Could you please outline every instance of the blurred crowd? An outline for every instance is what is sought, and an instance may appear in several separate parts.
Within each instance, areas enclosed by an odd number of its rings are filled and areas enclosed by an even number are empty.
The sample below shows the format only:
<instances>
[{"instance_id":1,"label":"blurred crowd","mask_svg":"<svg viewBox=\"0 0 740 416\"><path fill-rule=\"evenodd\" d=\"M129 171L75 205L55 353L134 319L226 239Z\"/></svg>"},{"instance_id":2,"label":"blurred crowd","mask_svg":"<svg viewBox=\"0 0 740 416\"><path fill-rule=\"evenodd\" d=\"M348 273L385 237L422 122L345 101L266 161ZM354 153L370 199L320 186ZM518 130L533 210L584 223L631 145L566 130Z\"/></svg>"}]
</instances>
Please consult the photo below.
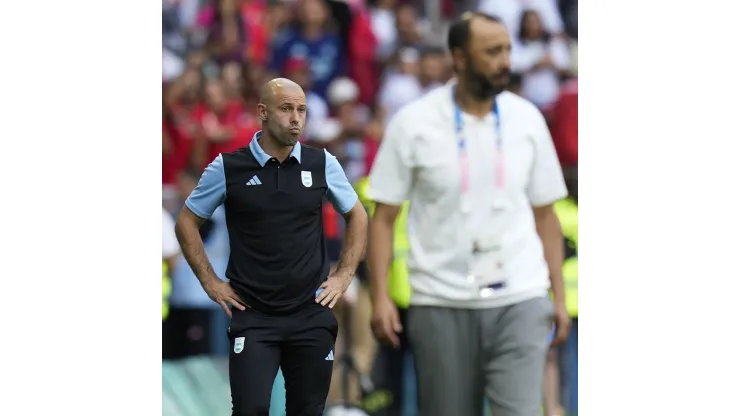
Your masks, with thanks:
<instances>
[{"instance_id":1,"label":"blurred crowd","mask_svg":"<svg viewBox=\"0 0 740 416\"><path fill-rule=\"evenodd\" d=\"M164 235L204 169L218 154L246 146L261 127L256 115L259 89L268 79L286 77L302 86L307 95L308 119L302 142L327 149L338 158L351 182L358 182L368 175L388 121L399 108L454 77L445 45L445 21L468 10L480 10L500 17L509 29L513 43L511 59L511 91L533 102L546 116L563 168L577 167L577 0L163 0L163 79L162 164ZM163 251L164 312L163 327L163 359L176 359L199 354L228 355L227 321L222 311L207 297L175 246ZM352 350L356 352L354 366L363 373L370 373L377 351L369 327L369 301L361 283L356 284L347 298L354 312L339 322L352 337ZM229 253L228 234L221 208L200 230L207 252L217 274L223 278ZM327 204L324 214L325 233L331 260L338 259L344 220ZM329 400L344 400L334 387ZM351 388L360 391L357 381Z\"/></svg>"}]
</instances>

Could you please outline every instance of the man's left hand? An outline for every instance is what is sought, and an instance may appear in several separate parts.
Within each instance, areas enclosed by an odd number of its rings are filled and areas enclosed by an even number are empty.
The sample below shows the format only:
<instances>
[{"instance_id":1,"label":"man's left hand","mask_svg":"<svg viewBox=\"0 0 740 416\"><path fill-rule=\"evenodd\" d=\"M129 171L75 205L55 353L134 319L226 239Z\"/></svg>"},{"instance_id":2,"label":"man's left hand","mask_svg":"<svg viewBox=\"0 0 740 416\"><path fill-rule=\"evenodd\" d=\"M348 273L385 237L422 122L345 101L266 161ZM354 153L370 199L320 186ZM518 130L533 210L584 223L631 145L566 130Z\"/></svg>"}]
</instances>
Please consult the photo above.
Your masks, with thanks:
<instances>
[{"instance_id":1,"label":"man's left hand","mask_svg":"<svg viewBox=\"0 0 740 416\"><path fill-rule=\"evenodd\" d=\"M328 305L330 309L334 307L337 302L343 295L352 281L353 276L346 273L338 272L332 272L324 283L319 287L324 290L316 297L316 303L320 303L323 307Z\"/></svg>"},{"instance_id":2,"label":"man's left hand","mask_svg":"<svg viewBox=\"0 0 740 416\"><path fill-rule=\"evenodd\" d=\"M556 331L551 345L555 346L559 345L565 342L569 334L571 323L571 319L564 304L557 304L557 302L555 306L554 317L554 323L556 327Z\"/></svg>"}]
</instances>

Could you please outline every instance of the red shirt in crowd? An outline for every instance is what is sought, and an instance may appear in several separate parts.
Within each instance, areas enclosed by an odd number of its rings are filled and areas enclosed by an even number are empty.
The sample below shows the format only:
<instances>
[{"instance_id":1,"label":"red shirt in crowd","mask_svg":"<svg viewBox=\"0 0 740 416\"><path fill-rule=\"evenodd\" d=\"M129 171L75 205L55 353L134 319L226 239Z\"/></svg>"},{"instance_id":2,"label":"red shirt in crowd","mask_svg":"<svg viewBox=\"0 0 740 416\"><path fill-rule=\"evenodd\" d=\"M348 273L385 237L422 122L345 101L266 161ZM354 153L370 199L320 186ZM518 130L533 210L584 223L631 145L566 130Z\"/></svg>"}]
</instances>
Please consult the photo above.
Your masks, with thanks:
<instances>
[{"instance_id":1,"label":"red shirt in crowd","mask_svg":"<svg viewBox=\"0 0 740 416\"><path fill-rule=\"evenodd\" d=\"M222 142L207 142L207 148L204 161L201 167L204 168L221 153L226 153L231 152L248 145L254 135L261 127L256 116L252 115L246 111L241 103L237 102L230 102L221 114L217 114L212 111L204 104L199 107L197 117L199 121L201 130L205 128L203 124L207 122L206 118L211 118L216 120L220 126L230 132L231 137L228 141ZM204 135L204 140L207 140Z\"/></svg>"},{"instance_id":2,"label":"red shirt in crowd","mask_svg":"<svg viewBox=\"0 0 740 416\"><path fill-rule=\"evenodd\" d=\"M265 0L252 0L243 2L240 10L244 24L244 28L248 42L247 46L248 50L247 52L251 62L265 65L268 61L270 34L266 25L268 9Z\"/></svg>"},{"instance_id":3,"label":"red shirt in crowd","mask_svg":"<svg viewBox=\"0 0 740 416\"><path fill-rule=\"evenodd\" d=\"M349 53L349 76L357 83L359 90L359 101L367 105L372 105L375 97L375 93L379 88L380 73L377 68L375 60L377 44L377 41L372 30L372 24L369 13L363 8L358 7L353 10L354 14L350 28L348 39L349 45L348 49Z\"/></svg>"},{"instance_id":4,"label":"red shirt in crowd","mask_svg":"<svg viewBox=\"0 0 740 416\"><path fill-rule=\"evenodd\" d=\"M167 156L163 156L163 184L171 184L175 182L178 173L190 164L190 157L196 140L198 136L198 131L197 108L189 109L183 106L174 106L171 111L171 117L167 120L163 122L163 132L166 131L169 135L171 140L173 151Z\"/></svg>"},{"instance_id":5,"label":"red shirt in crowd","mask_svg":"<svg viewBox=\"0 0 740 416\"><path fill-rule=\"evenodd\" d=\"M174 184L176 180L176 176L177 172L175 167L171 160L175 150L174 143L172 143L172 135L168 126L165 120L163 120L162 127L162 131L163 137L169 137L171 151L168 155L163 152L162 169L162 184ZM163 146L164 148L164 141Z\"/></svg>"},{"instance_id":6,"label":"red shirt in crowd","mask_svg":"<svg viewBox=\"0 0 740 416\"><path fill-rule=\"evenodd\" d=\"M562 88L559 98L553 105L549 112L550 126L554 144L562 165L565 166L576 166L578 161L578 93L577 80L570 80Z\"/></svg>"}]
</instances>

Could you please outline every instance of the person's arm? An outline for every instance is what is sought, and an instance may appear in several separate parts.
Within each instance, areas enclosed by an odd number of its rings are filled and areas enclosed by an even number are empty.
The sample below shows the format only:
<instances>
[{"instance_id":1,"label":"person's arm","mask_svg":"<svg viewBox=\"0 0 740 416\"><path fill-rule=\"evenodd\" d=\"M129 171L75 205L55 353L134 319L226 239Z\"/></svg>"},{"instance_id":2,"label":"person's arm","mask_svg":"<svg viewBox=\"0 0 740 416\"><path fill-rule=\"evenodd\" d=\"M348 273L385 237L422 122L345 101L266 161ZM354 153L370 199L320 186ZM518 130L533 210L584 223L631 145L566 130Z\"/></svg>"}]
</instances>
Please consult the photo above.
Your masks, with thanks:
<instances>
[{"instance_id":1,"label":"person's arm","mask_svg":"<svg viewBox=\"0 0 740 416\"><path fill-rule=\"evenodd\" d=\"M365 250L367 239L367 227L368 223L367 214L354 189L349 182L341 166L335 157L324 149L326 159L325 170L325 175L328 191L328 198L336 210L345 217L347 225L338 263L334 272L330 274L329 279L321 285L322 292L317 296L316 301L332 308L341 297L351 282ZM336 285L332 280L337 279Z\"/></svg>"},{"instance_id":2,"label":"person's arm","mask_svg":"<svg viewBox=\"0 0 740 416\"><path fill-rule=\"evenodd\" d=\"M207 257L199 229L207 219L211 217L216 208L223 203L225 196L225 179L222 156L220 155L210 163L203 173L198 184L186 201L176 221L175 231L184 256L196 276L204 288L220 280L214 271Z\"/></svg>"},{"instance_id":3,"label":"person's arm","mask_svg":"<svg viewBox=\"0 0 740 416\"><path fill-rule=\"evenodd\" d=\"M558 330L554 343L561 343L567 335L567 313L565 309L565 297L562 270L564 251L564 242L561 227L553 208L553 203L566 197L568 193L552 139L544 118L539 112L533 109L535 120L533 124L533 134L536 147L534 162L527 191L533 210L537 233L542 241L544 256L548 266L551 288L555 305Z\"/></svg>"},{"instance_id":4,"label":"person's arm","mask_svg":"<svg viewBox=\"0 0 740 416\"><path fill-rule=\"evenodd\" d=\"M401 206L409 197L412 184L413 171L415 166L413 153L414 145L414 137L407 132L404 125L405 113L403 109L390 120L376 157L370 175L369 198L375 202L375 209L371 220L368 255L367 260L369 271L373 312L371 324L375 337L381 341L396 347L400 347L400 339L398 335L403 329L397 307L391 298L388 287L389 268L393 259L393 246L394 224Z\"/></svg>"},{"instance_id":5,"label":"person's arm","mask_svg":"<svg viewBox=\"0 0 740 416\"><path fill-rule=\"evenodd\" d=\"M343 243L337 267L337 274L353 276L364 253L367 241L367 229L368 223L367 214L354 189L350 183L337 159L324 149L326 157L326 168L325 173L328 190L328 199L339 213L343 215L347 224Z\"/></svg>"},{"instance_id":6,"label":"person's arm","mask_svg":"<svg viewBox=\"0 0 740 416\"><path fill-rule=\"evenodd\" d=\"M546 262L548 266L551 288L554 300L556 304L564 304L565 300L564 286L562 274L562 268L564 257L564 243L563 236L559 221L556 215L552 204L540 206L533 206L533 210L536 227L537 232L542 242Z\"/></svg>"},{"instance_id":7,"label":"person's arm","mask_svg":"<svg viewBox=\"0 0 740 416\"><path fill-rule=\"evenodd\" d=\"M369 271L369 278L371 289L371 296L374 301L377 299L390 295L388 287L388 271L393 259L393 244L394 224L400 209L400 205L390 205L379 202L375 204L374 212L370 222L370 234L367 260Z\"/></svg>"},{"instance_id":8,"label":"person's arm","mask_svg":"<svg viewBox=\"0 0 740 416\"><path fill-rule=\"evenodd\" d=\"M387 283L388 271L392 261L394 224L401 206L408 198L412 182L413 160L413 139L404 131L403 118L403 111L394 116L389 123L377 153L370 176L369 197L376 205L370 225L370 234L367 260L373 299L389 296Z\"/></svg>"}]
</instances>

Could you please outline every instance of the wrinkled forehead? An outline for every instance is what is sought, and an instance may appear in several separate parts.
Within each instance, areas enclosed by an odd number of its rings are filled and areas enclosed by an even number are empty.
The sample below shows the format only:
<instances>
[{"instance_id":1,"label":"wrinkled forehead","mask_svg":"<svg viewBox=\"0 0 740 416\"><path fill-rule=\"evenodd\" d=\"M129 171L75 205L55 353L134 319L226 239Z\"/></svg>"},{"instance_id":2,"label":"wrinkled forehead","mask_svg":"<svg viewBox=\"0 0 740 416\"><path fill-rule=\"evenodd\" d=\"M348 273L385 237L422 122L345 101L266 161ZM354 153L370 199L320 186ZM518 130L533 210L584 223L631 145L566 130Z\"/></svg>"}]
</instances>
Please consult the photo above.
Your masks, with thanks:
<instances>
[{"instance_id":1,"label":"wrinkled forehead","mask_svg":"<svg viewBox=\"0 0 740 416\"><path fill-rule=\"evenodd\" d=\"M301 88L286 87L284 88L276 88L274 96L274 103L278 105L286 104L301 105L306 105L306 98L304 93Z\"/></svg>"}]
</instances>

